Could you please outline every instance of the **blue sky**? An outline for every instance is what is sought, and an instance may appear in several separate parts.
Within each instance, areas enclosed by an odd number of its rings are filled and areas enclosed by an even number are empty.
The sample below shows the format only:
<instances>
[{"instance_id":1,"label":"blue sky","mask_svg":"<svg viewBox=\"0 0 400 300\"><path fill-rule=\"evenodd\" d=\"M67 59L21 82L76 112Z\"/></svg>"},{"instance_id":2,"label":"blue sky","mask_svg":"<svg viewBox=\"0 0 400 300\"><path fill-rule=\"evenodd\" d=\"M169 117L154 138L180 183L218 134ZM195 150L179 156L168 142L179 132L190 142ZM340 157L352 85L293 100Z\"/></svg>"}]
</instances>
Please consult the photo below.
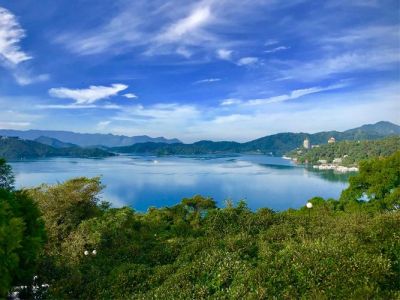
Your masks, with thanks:
<instances>
[{"instance_id":1,"label":"blue sky","mask_svg":"<svg viewBox=\"0 0 400 300\"><path fill-rule=\"evenodd\" d=\"M154 0L61 0L19 1L0 0L0 128L69 130L73 131L175 137L187 142L203 139L244 141L278 132L303 131L312 132L335 129L342 130L368 123L384 120L400 123L400 9L398 1L358 0L305 1L249 0L162 1Z\"/></svg>"}]
</instances>

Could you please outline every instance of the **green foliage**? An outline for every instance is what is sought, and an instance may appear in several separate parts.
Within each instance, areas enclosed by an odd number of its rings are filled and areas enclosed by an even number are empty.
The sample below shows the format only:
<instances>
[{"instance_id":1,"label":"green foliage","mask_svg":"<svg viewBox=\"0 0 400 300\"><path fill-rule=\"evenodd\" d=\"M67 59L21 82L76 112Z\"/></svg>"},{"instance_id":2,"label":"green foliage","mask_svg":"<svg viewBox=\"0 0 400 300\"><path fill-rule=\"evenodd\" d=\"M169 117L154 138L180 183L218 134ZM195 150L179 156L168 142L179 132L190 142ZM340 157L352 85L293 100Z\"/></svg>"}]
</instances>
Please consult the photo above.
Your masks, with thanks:
<instances>
[{"instance_id":1,"label":"green foliage","mask_svg":"<svg viewBox=\"0 0 400 300\"><path fill-rule=\"evenodd\" d=\"M49 241L48 246L48 250L57 254L63 241L68 237L70 233L74 231L82 221L92 218L100 214L101 210L98 204L98 195L103 188L100 182L100 177L90 179L84 178L76 178L54 186L44 184L34 189L26 190L29 194L37 203L42 212Z\"/></svg>"},{"instance_id":2,"label":"green foliage","mask_svg":"<svg viewBox=\"0 0 400 300\"><path fill-rule=\"evenodd\" d=\"M113 208L98 201L102 186L99 178L78 178L52 186L44 185L28 191L38 204L42 212L49 238L37 272L43 281L51 285L47 297L53 299L266 299L395 299L400 297L400 234L396 228L400 228L400 212L397 205L388 206L399 197L400 151L390 157L363 162L359 174L351 179L349 188L344 191L340 201L316 197L309 200L313 205L311 209L305 207L278 212L265 208L252 212L243 200L235 204L228 200L226 207L218 209L213 199L197 195L171 207L151 208L145 213L136 212L129 207ZM7 224L19 239L25 227L20 221L9 218ZM10 238L2 244L12 249L20 249ZM16 260L10 254L9 265L17 271ZM370 196L370 202L358 201L362 195ZM7 211L0 206L1 215Z\"/></svg>"},{"instance_id":3,"label":"green foliage","mask_svg":"<svg viewBox=\"0 0 400 300\"><path fill-rule=\"evenodd\" d=\"M13 175L11 166L7 164L5 160L1 158L0 159L0 189L4 189L9 190L13 189L15 178L14 180L14 175Z\"/></svg>"},{"instance_id":4,"label":"green foliage","mask_svg":"<svg viewBox=\"0 0 400 300\"><path fill-rule=\"evenodd\" d=\"M39 255L43 246L45 238L44 226L37 206L33 201L25 192L17 191L17 192L0 189L0 297L4 297L13 285L30 285L37 266Z\"/></svg>"},{"instance_id":5,"label":"green foliage","mask_svg":"<svg viewBox=\"0 0 400 300\"><path fill-rule=\"evenodd\" d=\"M398 210L400 207L400 150L394 154L385 158L364 161L360 163L360 173L350 178L349 182L350 184L348 188L342 192L340 200L345 201L351 201L368 200L370 205L377 206L384 209L393 209Z\"/></svg>"},{"instance_id":6,"label":"green foliage","mask_svg":"<svg viewBox=\"0 0 400 300\"><path fill-rule=\"evenodd\" d=\"M214 200L197 195L183 200L179 205L159 209L150 208L147 213L138 213L129 208L110 208L97 203L97 194L102 189L98 179L79 178L59 185L42 187L31 192L41 206L57 210L57 219L51 213L44 215L50 238L58 232L63 237L58 240L57 252L52 251L54 239L50 239L38 273L44 281L50 283L49 297L59 299L79 298L84 299L199 299L212 298L217 299L310 298L316 299L371 298L397 298L400 294L399 283L400 234L392 228L400 228L400 211L387 212L373 209L363 202L344 202L316 197L310 200L313 204L313 209L302 208L278 213L265 208L254 212L248 209L244 201L234 205L229 201L226 208L216 208ZM69 216L77 206L79 198L92 209L79 210L74 217ZM54 221L65 215L61 226L54 226ZM90 252L96 248L97 254L84 255L85 249ZM68 205L69 198L74 204Z\"/></svg>"},{"instance_id":7,"label":"green foliage","mask_svg":"<svg viewBox=\"0 0 400 300\"><path fill-rule=\"evenodd\" d=\"M326 144L307 150L308 149L295 150L287 154L289 157L296 158L299 163L318 164L318 160L325 160L329 163L332 163L335 158L341 158L342 162L339 164L344 166L357 165L362 160L380 157L388 156L400 150L400 136L395 136L377 140L355 141L344 141L331 144Z\"/></svg>"}]
</instances>

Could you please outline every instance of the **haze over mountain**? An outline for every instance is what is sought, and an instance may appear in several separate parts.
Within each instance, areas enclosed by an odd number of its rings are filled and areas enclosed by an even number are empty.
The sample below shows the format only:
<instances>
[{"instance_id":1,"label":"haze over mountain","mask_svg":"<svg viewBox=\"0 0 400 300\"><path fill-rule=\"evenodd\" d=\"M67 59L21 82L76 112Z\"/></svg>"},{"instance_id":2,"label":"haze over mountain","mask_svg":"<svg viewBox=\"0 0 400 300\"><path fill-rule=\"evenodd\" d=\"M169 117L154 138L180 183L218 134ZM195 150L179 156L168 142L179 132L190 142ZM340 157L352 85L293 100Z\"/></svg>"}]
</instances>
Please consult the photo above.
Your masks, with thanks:
<instances>
[{"instance_id":1,"label":"haze over mountain","mask_svg":"<svg viewBox=\"0 0 400 300\"><path fill-rule=\"evenodd\" d=\"M67 131L37 130L25 130L27 131L16 130L0 129L0 136L13 136L29 140L43 139L43 137L55 139L64 143L71 143L82 147L99 146L113 147L126 146L138 143L150 142L163 143L180 143L179 139L167 139L163 137L152 138L146 135L128 137L130 136L107 134L100 134L78 133ZM47 140L44 144L47 144L51 141Z\"/></svg>"},{"instance_id":2,"label":"haze over mountain","mask_svg":"<svg viewBox=\"0 0 400 300\"><path fill-rule=\"evenodd\" d=\"M13 137L4 137L0 137L0 158L4 158L8 160L13 160L32 159L54 157L63 157L86 158L101 158L116 155L104 150L96 148L82 148L77 146L56 148L51 146L34 141L21 139Z\"/></svg>"},{"instance_id":3,"label":"haze over mountain","mask_svg":"<svg viewBox=\"0 0 400 300\"><path fill-rule=\"evenodd\" d=\"M77 145L75 144L69 143L65 143L57 139L44 136L40 136L39 138L34 139L34 141L39 143L51 146L55 148L62 148L77 147Z\"/></svg>"},{"instance_id":4,"label":"haze over mountain","mask_svg":"<svg viewBox=\"0 0 400 300\"><path fill-rule=\"evenodd\" d=\"M312 134L304 133L280 133L263 137L258 139L243 143L224 141L219 142L207 141L201 141L191 144L174 144L152 143L136 144L126 147L113 148L114 151L124 153L152 153L162 155L190 155L201 154L224 153L241 153L245 152L264 153L275 155L282 155L289 151L301 146L304 139L308 137L312 144L325 144L330 137L334 137L337 141L346 140L372 140L394 135L400 135L400 126L389 122L381 121L381 122L366 125L341 132L337 131L320 132Z\"/></svg>"}]
</instances>

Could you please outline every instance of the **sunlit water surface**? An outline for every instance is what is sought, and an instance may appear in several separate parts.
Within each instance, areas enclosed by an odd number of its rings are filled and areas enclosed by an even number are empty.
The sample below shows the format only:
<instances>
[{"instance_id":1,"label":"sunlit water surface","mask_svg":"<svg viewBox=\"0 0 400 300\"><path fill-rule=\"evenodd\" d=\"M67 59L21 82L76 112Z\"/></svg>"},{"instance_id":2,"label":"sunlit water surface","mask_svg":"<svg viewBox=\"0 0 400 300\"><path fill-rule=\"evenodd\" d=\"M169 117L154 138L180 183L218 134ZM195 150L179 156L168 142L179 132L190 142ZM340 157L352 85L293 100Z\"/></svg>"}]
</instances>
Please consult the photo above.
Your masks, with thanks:
<instances>
[{"instance_id":1,"label":"sunlit water surface","mask_svg":"<svg viewBox=\"0 0 400 300\"><path fill-rule=\"evenodd\" d=\"M106 187L102 194L102 199L111 202L115 207L130 206L139 211L146 211L149 206L163 207L176 204L183 198L199 194L212 197L217 201L219 206L223 206L226 199L237 201L244 198L251 209L267 207L277 210L300 207L310 198L316 196L338 198L342 189L347 187L347 175L338 175L330 171L315 171L298 166L285 159L260 155L247 155L245 156L159 157L147 156L121 156L103 159L82 159L58 158L15 162L11 162L16 178L17 187L30 187L45 183L53 184L75 177L84 176L91 177L100 175Z\"/></svg>"}]
</instances>

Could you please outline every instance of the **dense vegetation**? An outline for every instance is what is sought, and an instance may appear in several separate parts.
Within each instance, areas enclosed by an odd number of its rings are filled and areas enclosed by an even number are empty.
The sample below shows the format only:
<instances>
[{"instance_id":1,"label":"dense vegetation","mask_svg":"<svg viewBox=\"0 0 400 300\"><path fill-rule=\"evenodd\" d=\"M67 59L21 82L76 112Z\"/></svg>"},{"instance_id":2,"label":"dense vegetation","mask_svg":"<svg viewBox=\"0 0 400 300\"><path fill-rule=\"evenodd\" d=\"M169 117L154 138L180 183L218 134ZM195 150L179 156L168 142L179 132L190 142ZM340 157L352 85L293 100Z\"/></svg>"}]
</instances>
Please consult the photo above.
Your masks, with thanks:
<instances>
[{"instance_id":1,"label":"dense vegetation","mask_svg":"<svg viewBox=\"0 0 400 300\"><path fill-rule=\"evenodd\" d=\"M100 201L99 196L103 187L99 178L77 178L55 185L44 185L25 191L2 190L0 194L0 257L1 270L0 291L3 295L11 285L28 284L33 274L39 275L37 283L48 283L50 287L43 297L51 299L242 299L288 298L339 299L347 298L362 299L374 298L391 299L400 297L400 232L395 228L400 228L400 151L389 157L365 161L360 164L360 173L350 179L350 184L339 200L312 198L313 209L303 208L277 212L264 208L254 212L248 209L244 201L234 205L228 201L224 208L217 208L213 199L200 196L184 199L179 205L163 208L149 208L146 213L139 213L130 208L110 208L108 204ZM47 234L47 241L38 262L38 254L43 238L37 206L41 211Z\"/></svg>"},{"instance_id":2,"label":"dense vegetation","mask_svg":"<svg viewBox=\"0 0 400 300\"><path fill-rule=\"evenodd\" d=\"M113 156L114 154L104 150L96 148L89 148L71 147L57 148L37 142L28 140L23 140L16 138L0 137L0 157L10 160L31 159L35 158L54 157L58 156L67 157L82 157L84 158L89 157L93 158Z\"/></svg>"},{"instance_id":3,"label":"dense vegetation","mask_svg":"<svg viewBox=\"0 0 400 300\"><path fill-rule=\"evenodd\" d=\"M297 149L287 154L288 156L296 159L300 163L304 163L317 164L319 160L325 160L331 164L336 157L341 159L340 165L346 166L353 165L357 165L360 161L371 158L388 156L400 150L400 136L394 136L378 140L356 141L345 141L322 145L318 147L310 149Z\"/></svg>"},{"instance_id":4,"label":"dense vegetation","mask_svg":"<svg viewBox=\"0 0 400 300\"><path fill-rule=\"evenodd\" d=\"M353 129L342 132L335 131L321 132L313 134L301 133L281 133L264 137L245 143L241 143L225 141L221 142L202 141L191 144L174 143L170 144L152 142L136 144L125 147L118 147L112 148L114 151L122 153L145 154L168 155L186 155L209 154L232 153L260 153L280 156L302 145L304 139L308 137L312 144L326 144L330 137L334 137L337 141L350 140L372 140L381 138L392 135L400 135L400 126L387 122L379 122L372 125L366 125Z\"/></svg>"},{"instance_id":5,"label":"dense vegetation","mask_svg":"<svg viewBox=\"0 0 400 300\"><path fill-rule=\"evenodd\" d=\"M14 181L11 169L4 160L0 159L0 299L6 295L12 286L26 285L31 287L33 277L37 270L38 262L45 240L45 231L43 222L40 216L41 214L35 201L24 191L14 191L13 183ZM29 287L25 292L29 294Z\"/></svg>"}]
</instances>

